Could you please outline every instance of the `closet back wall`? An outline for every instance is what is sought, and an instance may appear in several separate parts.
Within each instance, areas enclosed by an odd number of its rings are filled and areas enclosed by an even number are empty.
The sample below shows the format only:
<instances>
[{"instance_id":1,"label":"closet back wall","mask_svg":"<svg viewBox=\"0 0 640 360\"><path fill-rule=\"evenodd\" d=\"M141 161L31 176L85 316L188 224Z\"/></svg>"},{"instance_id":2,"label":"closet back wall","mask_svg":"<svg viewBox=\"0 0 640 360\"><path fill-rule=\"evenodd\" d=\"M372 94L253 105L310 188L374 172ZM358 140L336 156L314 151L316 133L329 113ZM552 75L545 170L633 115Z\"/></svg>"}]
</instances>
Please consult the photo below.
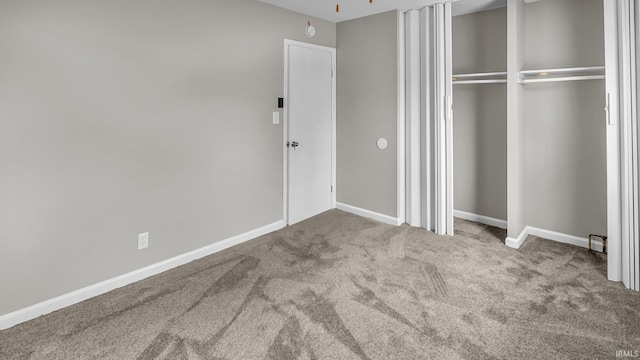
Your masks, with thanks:
<instances>
[{"instance_id":1,"label":"closet back wall","mask_svg":"<svg viewBox=\"0 0 640 360\"><path fill-rule=\"evenodd\" d=\"M454 133L454 208L457 210L504 220L507 218L506 125L507 107L506 84L453 85ZM453 74L488 72L506 72L507 50L507 39L506 8L497 9L453 17L452 31Z\"/></svg>"},{"instance_id":2,"label":"closet back wall","mask_svg":"<svg viewBox=\"0 0 640 360\"><path fill-rule=\"evenodd\" d=\"M524 86L524 103L526 223L531 226L585 238L591 233L606 234L606 172L604 99L605 95L604 81L600 80L578 81L532 84ZM602 0L565 0L561 1L543 1L525 4L525 69L539 69L604 65L603 5Z\"/></svg>"},{"instance_id":3,"label":"closet back wall","mask_svg":"<svg viewBox=\"0 0 640 360\"><path fill-rule=\"evenodd\" d=\"M168 1L164 0L28 1L0 1L0 223L0 315L82 288L277 221L282 219L282 125L272 125L272 114L283 91L283 38L335 46L335 25L253 0ZM150 231L150 248L137 251L137 234ZM318 30L313 40L303 34L308 19Z\"/></svg>"}]
</instances>

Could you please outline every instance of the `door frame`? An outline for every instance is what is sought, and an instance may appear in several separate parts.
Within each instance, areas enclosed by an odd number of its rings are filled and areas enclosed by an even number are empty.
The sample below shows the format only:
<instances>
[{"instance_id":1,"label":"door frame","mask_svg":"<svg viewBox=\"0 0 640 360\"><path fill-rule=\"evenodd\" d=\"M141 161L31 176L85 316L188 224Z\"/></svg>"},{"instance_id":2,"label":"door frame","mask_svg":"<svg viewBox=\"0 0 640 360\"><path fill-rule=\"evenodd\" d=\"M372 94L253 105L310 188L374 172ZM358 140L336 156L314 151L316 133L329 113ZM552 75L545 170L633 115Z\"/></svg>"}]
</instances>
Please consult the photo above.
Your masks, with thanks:
<instances>
[{"instance_id":1,"label":"door frame","mask_svg":"<svg viewBox=\"0 0 640 360\"><path fill-rule=\"evenodd\" d=\"M332 88L331 101L331 184L332 188L331 197L331 208L336 208L336 195L337 191L336 182L336 79L337 75L336 70L336 49L329 47L297 41L288 39L284 39L284 97L283 120L283 196L282 208L283 210L282 217L286 227L289 223L289 172L288 149L286 146L288 140L289 108L289 50L291 46L303 47L309 49L328 52L331 54L332 62L331 70L332 74L331 83Z\"/></svg>"}]
</instances>

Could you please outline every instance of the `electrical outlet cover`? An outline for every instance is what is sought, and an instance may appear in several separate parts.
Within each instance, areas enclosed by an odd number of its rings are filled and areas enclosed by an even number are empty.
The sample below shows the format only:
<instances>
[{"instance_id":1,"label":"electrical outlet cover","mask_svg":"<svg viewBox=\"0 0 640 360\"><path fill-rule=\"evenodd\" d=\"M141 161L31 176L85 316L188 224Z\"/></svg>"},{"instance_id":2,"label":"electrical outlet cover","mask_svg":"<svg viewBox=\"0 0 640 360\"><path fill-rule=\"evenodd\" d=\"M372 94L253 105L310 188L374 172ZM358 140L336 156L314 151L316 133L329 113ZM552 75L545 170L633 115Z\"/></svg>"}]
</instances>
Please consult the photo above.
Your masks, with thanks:
<instances>
[{"instance_id":1,"label":"electrical outlet cover","mask_svg":"<svg viewBox=\"0 0 640 360\"><path fill-rule=\"evenodd\" d=\"M144 249L148 247L149 243L149 232L147 232L138 235L138 250Z\"/></svg>"}]
</instances>

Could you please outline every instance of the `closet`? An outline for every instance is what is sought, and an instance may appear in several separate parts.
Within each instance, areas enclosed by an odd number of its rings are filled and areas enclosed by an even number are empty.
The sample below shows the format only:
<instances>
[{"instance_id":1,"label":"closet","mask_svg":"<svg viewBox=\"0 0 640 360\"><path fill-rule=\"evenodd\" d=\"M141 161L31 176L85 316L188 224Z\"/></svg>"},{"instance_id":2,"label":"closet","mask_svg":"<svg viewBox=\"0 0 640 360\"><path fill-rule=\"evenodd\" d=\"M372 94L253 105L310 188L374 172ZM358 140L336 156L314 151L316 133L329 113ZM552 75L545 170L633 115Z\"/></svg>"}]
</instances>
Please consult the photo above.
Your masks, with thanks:
<instances>
[{"instance_id":1,"label":"closet","mask_svg":"<svg viewBox=\"0 0 640 360\"><path fill-rule=\"evenodd\" d=\"M507 40L507 12L506 7L463 14L456 7L465 1L453 4L452 34L453 104L454 123L453 128L454 216L495 226L506 228L507 210L507 161L506 157L507 141L507 97L506 90Z\"/></svg>"},{"instance_id":2,"label":"closet","mask_svg":"<svg viewBox=\"0 0 640 360\"><path fill-rule=\"evenodd\" d=\"M586 247L589 234L607 235L606 133L605 124L604 17L603 0L509 0L500 8L453 16L452 23L454 216L508 229L507 245L518 248L529 234ZM451 7L455 15L457 4L480 1L462 0Z\"/></svg>"},{"instance_id":3,"label":"closet","mask_svg":"<svg viewBox=\"0 0 640 360\"><path fill-rule=\"evenodd\" d=\"M552 240L587 247L589 234L607 235L607 200L606 135L604 51L604 0L568 0L556 1L509 0L508 5L508 101L507 165L508 189L508 230L507 245L516 248L520 247L528 235L535 235ZM593 243L595 249L602 250L600 241Z\"/></svg>"},{"instance_id":4,"label":"closet","mask_svg":"<svg viewBox=\"0 0 640 360\"><path fill-rule=\"evenodd\" d=\"M399 110L399 129L405 134L403 148L405 161L399 168L400 193L405 193L402 218L410 225L453 235L453 216L508 229L504 245L518 249L530 235L587 248L591 234L607 237L608 278L640 290L640 228L638 224L640 181L638 158L637 96L640 0L458 0L434 5L419 11L408 11L400 16L399 72L405 80L399 87L400 98L405 100ZM593 250L602 251L604 242L597 236L592 244ZM436 226L421 220L420 214L436 221Z\"/></svg>"},{"instance_id":5,"label":"closet","mask_svg":"<svg viewBox=\"0 0 640 360\"><path fill-rule=\"evenodd\" d=\"M573 236L584 239L591 234L607 235L606 193L606 133L604 65L604 9L602 0L567 0L557 1L543 0L524 4L524 39L523 64L519 77L522 89L521 96L523 135L523 158L524 217L527 226Z\"/></svg>"}]
</instances>

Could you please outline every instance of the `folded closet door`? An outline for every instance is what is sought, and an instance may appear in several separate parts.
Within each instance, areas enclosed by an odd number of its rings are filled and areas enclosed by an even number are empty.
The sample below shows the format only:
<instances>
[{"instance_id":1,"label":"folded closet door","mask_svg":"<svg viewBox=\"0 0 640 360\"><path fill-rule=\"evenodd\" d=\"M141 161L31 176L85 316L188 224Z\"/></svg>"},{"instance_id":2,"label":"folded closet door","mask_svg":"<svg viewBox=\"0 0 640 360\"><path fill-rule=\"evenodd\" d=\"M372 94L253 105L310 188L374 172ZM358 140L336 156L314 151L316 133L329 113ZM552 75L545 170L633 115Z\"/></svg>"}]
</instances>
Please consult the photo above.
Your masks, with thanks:
<instances>
[{"instance_id":1,"label":"folded closet door","mask_svg":"<svg viewBox=\"0 0 640 360\"><path fill-rule=\"evenodd\" d=\"M449 4L438 4L418 10L412 10L405 13L406 105L406 179L406 221L413 226L419 226L437 233L453 235L453 185L452 156L451 71L451 13Z\"/></svg>"},{"instance_id":2,"label":"folded closet door","mask_svg":"<svg viewBox=\"0 0 640 360\"><path fill-rule=\"evenodd\" d=\"M609 242L608 267L608 279L615 281L622 281L625 286L640 292L640 183L640 153L638 142L640 136L638 124L638 82L640 69L638 69L640 32L640 0L604 0L605 18L606 53L607 129L607 202Z\"/></svg>"},{"instance_id":3,"label":"folded closet door","mask_svg":"<svg viewBox=\"0 0 640 360\"><path fill-rule=\"evenodd\" d=\"M634 264L634 280L635 284L633 289L640 292L640 147L639 143L640 135L640 126L638 123L638 105L640 102L640 88L638 84L640 81L640 1L635 0L635 16L633 17L635 21L635 56L634 60L635 70L635 75L634 124L635 125L634 134L635 138L634 143L634 156L635 160L634 165L635 170L634 175L634 187L635 191L634 204L635 213L634 220L634 244L632 249L633 253L632 257Z\"/></svg>"},{"instance_id":4,"label":"folded closet door","mask_svg":"<svg viewBox=\"0 0 640 360\"><path fill-rule=\"evenodd\" d=\"M640 155L638 143L639 136L638 117L638 54L639 44L638 33L639 21L637 17L640 4L639 0L626 0L619 3L621 16L619 32L621 45L620 78L621 139L622 203L622 282L629 288L640 292L640 212L639 208L640 196L639 182L640 172Z\"/></svg>"},{"instance_id":5,"label":"folded closet door","mask_svg":"<svg viewBox=\"0 0 640 360\"><path fill-rule=\"evenodd\" d=\"M405 167L406 171L405 210L406 221L410 226L422 227L421 204L423 198L421 184L423 177L421 173L421 130L421 56L421 20L420 11L415 10L405 12L405 118L405 142L406 146Z\"/></svg>"}]
</instances>

